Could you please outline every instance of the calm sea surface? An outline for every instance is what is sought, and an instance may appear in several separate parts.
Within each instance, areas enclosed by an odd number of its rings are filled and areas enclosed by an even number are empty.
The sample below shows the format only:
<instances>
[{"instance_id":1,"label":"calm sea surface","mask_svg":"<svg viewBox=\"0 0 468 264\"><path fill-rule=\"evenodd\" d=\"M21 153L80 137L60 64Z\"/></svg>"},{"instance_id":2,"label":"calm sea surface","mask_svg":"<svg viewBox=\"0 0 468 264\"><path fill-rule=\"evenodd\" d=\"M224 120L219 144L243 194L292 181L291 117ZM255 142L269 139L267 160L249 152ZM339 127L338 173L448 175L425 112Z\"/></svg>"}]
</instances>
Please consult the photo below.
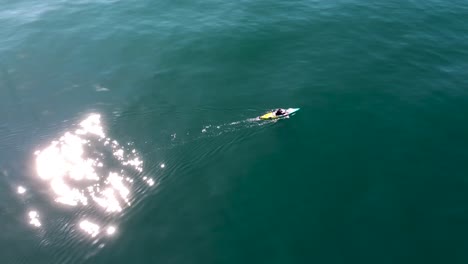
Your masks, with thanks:
<instances>
[{"instance_id":1,"label":"calm sea surface","mask_svg":"<svg viewBox=\"0 0 468 264\"><path fill-rule=\"evenodd\" d=\"M361 0L222 1L14 0L0 0L0 264L139 263L179 264L256 263L354 263L358 264L395 263L468 263L468 2L464 0L365 1ZM277 107L301 107L297 115L276 122L255 120L257 116Z\"/></svg>"}]
</instances>

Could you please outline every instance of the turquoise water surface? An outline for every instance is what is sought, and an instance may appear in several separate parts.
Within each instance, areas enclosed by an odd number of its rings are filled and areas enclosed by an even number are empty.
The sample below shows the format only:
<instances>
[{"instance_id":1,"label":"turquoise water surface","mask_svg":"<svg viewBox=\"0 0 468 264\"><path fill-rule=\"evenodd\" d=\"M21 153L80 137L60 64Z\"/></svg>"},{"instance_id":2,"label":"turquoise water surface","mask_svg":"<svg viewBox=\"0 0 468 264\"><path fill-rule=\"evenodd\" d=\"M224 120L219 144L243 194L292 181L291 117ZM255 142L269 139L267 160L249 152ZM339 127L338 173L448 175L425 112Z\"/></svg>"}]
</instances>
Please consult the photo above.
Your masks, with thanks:
<instances>
[{"instance_id":1,"label":"turquoise water surface","mask_svg":"<svg viewBox=\"0 0 468 264\"><path fill-rule=\"evenodd\" d=\"M459 0L371 1L353 0L231 1L63 0L1 0L0 5L0 246L1 264L32 263L238 263L468 263L468 248L468 2ZM255 120L257 116L277 107L301 107L296 116L276 122Z\"/></svg>"}]
</instances>

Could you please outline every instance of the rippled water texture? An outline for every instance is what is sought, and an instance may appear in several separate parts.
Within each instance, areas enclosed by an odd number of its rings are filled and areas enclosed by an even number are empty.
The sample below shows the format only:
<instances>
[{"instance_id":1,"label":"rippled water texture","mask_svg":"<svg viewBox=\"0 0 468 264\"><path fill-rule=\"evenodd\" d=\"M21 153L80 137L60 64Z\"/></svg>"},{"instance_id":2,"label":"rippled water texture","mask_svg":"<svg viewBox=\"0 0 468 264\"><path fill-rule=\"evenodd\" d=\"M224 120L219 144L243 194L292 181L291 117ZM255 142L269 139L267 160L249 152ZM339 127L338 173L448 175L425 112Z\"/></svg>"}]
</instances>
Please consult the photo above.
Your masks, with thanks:
<instances>
[{"instance_id":1,"label":"rippled water texture","mask_svg":"<svg viewBox=\"0 0 468 264\"><path fill-rule=\"evenodd\" d=\"M468 169L468 75L468 5L466 1L368 1L356 0L226 1L18 0L1 0L0 5L0 228L0 264L141 263L412 263L467 263ZM288 119L261 121L256 117L276 108L302 108Z\"/></svg>"}]
</instances>

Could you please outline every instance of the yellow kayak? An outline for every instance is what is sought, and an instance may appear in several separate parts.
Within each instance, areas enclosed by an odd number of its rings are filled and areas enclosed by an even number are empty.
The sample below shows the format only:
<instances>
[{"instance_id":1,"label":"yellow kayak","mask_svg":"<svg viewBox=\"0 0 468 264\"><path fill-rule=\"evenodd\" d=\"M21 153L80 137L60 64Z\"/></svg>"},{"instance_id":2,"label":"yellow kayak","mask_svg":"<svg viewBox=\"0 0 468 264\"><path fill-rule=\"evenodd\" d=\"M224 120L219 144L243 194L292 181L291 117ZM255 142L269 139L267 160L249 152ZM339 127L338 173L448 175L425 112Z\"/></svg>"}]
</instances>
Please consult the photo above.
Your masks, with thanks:
<instances>
[{"instance_id":1,"label":"yellow kayak","mask_svg":"<svg viewBox=\"0 0 468 264\"><path fill-rule=\"evenodd\" d=\"M276 116L275 113L271 112L269 113L267 113L259 117L260 119L264 120L271 119L275 119L279 117L280 116Z\"/></svg>"},{"instance_id":2,"label":"yellow kayak","mask_svg":"<svg viewBox=\"0 0 468 264\"><path fill-rule=\"evenodd\" d=\"M295 112L299 110L301 108L288 108L290 109L286 109L286 113L283 115L276 116L275 111L267 113L259 117L259 119L264 120L278 119L279 118L288 116Z\"/></svg>"}]
</instances>

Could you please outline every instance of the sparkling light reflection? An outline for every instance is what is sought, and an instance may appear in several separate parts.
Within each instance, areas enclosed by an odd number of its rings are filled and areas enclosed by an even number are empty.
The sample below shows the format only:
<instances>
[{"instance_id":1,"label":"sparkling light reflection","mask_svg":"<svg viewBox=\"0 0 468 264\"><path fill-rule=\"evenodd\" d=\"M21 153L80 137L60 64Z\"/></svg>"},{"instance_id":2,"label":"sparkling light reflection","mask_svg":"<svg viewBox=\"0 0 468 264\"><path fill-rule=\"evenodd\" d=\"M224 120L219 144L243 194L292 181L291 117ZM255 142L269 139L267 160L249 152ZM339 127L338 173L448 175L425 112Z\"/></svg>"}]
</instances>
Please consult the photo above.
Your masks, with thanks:
<instances>
[{"instance_id":1,"label":"sparkling light reflection","mask_svg":"<svg viewBox=\"0 0 468 264\"><path fill-rule=\"evenodd\" d=\"M116 228L113 226L109 226L107 229L107 233L108 235L112 235L116 232Z\"/></svg>"},{"instance_id":2,"label":"sparkling light reflection","mask_svg":"<svg viewBox=\"0 0 468 264\"><path fill-rule=\"evenodd\" d=\"M17 191L19 194L24 194L26 191L26 189L22 186L18 186Z\"/></svg>"},{"instance_id":3,"label":"sparkling light reflection","mask_svg":"<svg viewBox=\"0 0 468 264\"><path fill-rule=\"evenodd\" d=\"M148 179L147 182L149 186L153 186L155 182L154 181L153 179Z\"/></svg>"},{"instance_id":4,"label":"sparkling light reflection","mask_svg":"<svg viewBox=\"0 0 468 264\"><path fill-rule=\"evenodd\" d=\"M98 205L108 212L120 212L125 205L130 205L130 188L123 183L125 176L112 171L106 172L101 168L105 167L102 159L103 153L95 154L88 146L97 147L109 146L114 156L123 167L130 167L139 172L143 170L143 162L138 156L134 148L128 155L117 141L106 137L101 124L100 115L92 114L80 123L80 127L74 132L67 132L58 140L54 141L47 147L40 151L36 151L36 169L40 178L48 182L55 196L55 201L62 204L71 206L88 205L91 201Z\"/></svg>"},{"instance_id":5,"label":"sparkling light reflection","mask_svg":"<svg viewBox=\"0 0 468 264\"><path fill-rule=\"evenodd\" d=\"M34 226L36 227L40 227L41 225L40 221L39 220L39 215L36 210L35 212L34 210L28 213L30 219L29 223Z\"/></svg>"},{"instance_id":6,"label":"sparkling light reflection","mask_svg":"<svg viewBox=\"0 0 468 264\"><path fill-rule=\"evenodd\" d=\"M126 148L130 143L120 145L117 141L107 136L104 131L99 114L91 114L79 124L78 129L66 132L57 140L52 141L49 145L42 149L34 152L36 156L36 169L38 177L47 183L50 188L50 193L56 203L73 207L85 207L108 215L120 213L127 207L131 206L134 194L132 193L137 175L143 172L143 161L136 149L130 149ZM101 227L96 223L87 220L86 216L79 221L79 228L91 236L94 237L101 233ZM35 226L41 226L37 211L29 212L30 223ZM156 182L152 179L146 177L138 181L152 187ZM116 226L108 226L105 231L110 236L116 232ZM19 186L17 190L20 194L26 192L25 187Z\"/></svg>"},{"instance_id":7,"label":"sparkling light reflection","mask_svg":"<svg viewBox=\"0 0 468 264\"><path fill-rule=\"evenodd\" d=\"M100 226L87 220L82 220L79 225L81 229L93 237L94 237L99 234L100 228Z\"/></svg>"}]
</instances>

